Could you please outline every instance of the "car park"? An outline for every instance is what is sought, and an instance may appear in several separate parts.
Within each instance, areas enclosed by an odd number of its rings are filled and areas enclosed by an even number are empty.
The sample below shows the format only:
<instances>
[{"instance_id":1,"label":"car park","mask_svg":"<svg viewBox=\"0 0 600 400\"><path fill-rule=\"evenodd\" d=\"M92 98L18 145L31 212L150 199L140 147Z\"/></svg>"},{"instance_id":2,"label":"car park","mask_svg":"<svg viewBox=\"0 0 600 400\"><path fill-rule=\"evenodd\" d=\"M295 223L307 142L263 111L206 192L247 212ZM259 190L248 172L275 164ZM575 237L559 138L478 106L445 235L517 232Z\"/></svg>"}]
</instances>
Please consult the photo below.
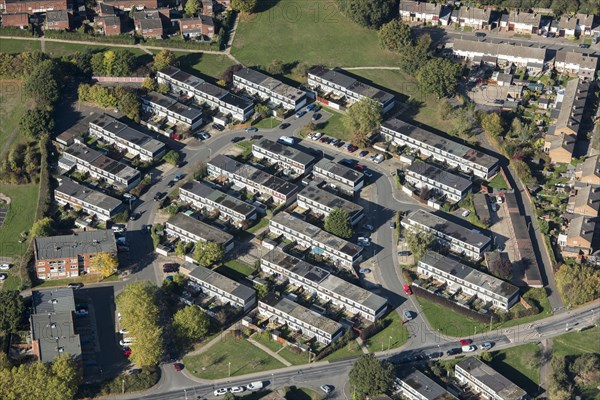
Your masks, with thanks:
<instances>
[{"instance_id":1,"label":"car park","mask_svg":"<svg viewBox=\"0 0 600 400\"><path fill-rule=\"evenodd\" d=\"M319 388L323 391L328 394L332 392L333 391L333 387L329 385L323 385Z\"/></svg>"},{"instance_id":2,"label":"car park","mask_svg":"<svg viewBox=\"0 0 600 400\"><path fill-rule=\"evenodd\" d=\"M225 128L224 126L216 123L214 123L213 125L212 123L212 128L213 128L219 131L223 131Z\"/></svg>"},{"instance_id":3,"label":"car park","mask_svg":"<svg viewBox=\"0 0 600 400\"><path fill-rule=\"evenodd\" d=\"M279 127L281 129L285 129L289 127L290 125L290 123L284 122L285 123L281 123Z\"/></svg>"},{"instance_id":4,"label":"car park","mask_svg":"<svg viewBox=\"0 0 600 400\"><path fill-rule=\"evenodd\" d=\"M406 295L412 295L412 290L410 286L405 284L404 286L403 284L403 289Z\"/></svg>"},{"instance_id":5,"label":"car park","mask_svg":"<svg viewBox=\"0 0 600 400\"><path fill-rule=\"evenodd\" d=\"M319 113L315 113L314 115L313 113L312 120L315 121L316 121L320 119L321 118L321 114Z\"/></svg>"},{"instance_id":6,"label":"car park","mask_svg":"<svg viewBox=\"0 0 600 400\"><path fill-rule=\"evenodd\" d=\"M486 342L482 344L478 347L482 350L484 350L486 351L492 348L493 344L490 342Z\"/></svg>"},{"instance_id":7,"label":"car park","mask_svg":"<svg viewBox=\"0 0 600 400\"><path fill-rule=\"evenodd\" d=\"M219 396L224 395L228 393L228 389L226 388L219 388L221 389L216 389L214 392L214 396Z\"/></svg>"},{"instance_id":8,"label":"car park","mask_svg":"<svg viewBox=\"0 0 600 400\"><path fill-rule=\"evenodd\" d=\"M459 343L464 346L466 345L470 345L472 342L472 340L470 339L460 339Z\"/></svg>"},{"instance_id":9,"label":"car park","mask_svg":"<svg viewBox=\"0 0 600 400\"><path fill-rule=\"evenodd\" d=\"M306 114L306 111L298 111L295 115L296 118L300 118Z\"/></svg>"},{"instance_id":10,"label":"car park","mask_svg":"<svg viewBox=\"0 0 600 400\"><path fill-rule=\"evenodd\" d=\"M245 132L250 133L258 132L258 128L253 127L249 127L245 129Z\"/></svg>"},{"instance_id":11,"label":"car park","mask_svg":"<svg viewBox=\"0 0 600 400\"><path fill-rule=\"evenodd\" d=\"M236 143L244 140L244 137L235 137L231 139L231 142Z\"/></svg>"}]
</instances>

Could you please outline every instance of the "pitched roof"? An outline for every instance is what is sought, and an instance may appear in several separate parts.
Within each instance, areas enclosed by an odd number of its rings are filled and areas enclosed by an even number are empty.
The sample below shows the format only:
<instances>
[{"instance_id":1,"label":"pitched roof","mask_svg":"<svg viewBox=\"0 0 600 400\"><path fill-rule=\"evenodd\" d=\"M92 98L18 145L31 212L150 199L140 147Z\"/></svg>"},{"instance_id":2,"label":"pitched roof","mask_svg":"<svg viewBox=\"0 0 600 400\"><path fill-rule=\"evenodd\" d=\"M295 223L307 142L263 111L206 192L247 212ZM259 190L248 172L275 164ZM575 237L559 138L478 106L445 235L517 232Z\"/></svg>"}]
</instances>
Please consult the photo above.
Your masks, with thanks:
<instances>
[{"instance_id":1,"label":"pitched roof","mask_svg":"<svg viewBox=\"0 0 600 400\"><path fill-rule=\"evenodd\" d=\"M525 391L483 362L476 358L471 356L461 361L456 365L457 369L461 369L467 372L476 379L495 392L504 400L517 400L528 394Z\"/></svg>"},{"instance_id":2,"label":"pitched roof","mask_svg":"<svg viewBox=\"0 0 600 400\"><path fill-rule=\"evenodd\" d=\"M77 199L83 202L88 203L103 210L107 210L112 211L121 205L122 201L85 186L83 186L68 178L62 176L59 186L55 189L55 193L58 192Z\"/></svg>"}]
</instances>

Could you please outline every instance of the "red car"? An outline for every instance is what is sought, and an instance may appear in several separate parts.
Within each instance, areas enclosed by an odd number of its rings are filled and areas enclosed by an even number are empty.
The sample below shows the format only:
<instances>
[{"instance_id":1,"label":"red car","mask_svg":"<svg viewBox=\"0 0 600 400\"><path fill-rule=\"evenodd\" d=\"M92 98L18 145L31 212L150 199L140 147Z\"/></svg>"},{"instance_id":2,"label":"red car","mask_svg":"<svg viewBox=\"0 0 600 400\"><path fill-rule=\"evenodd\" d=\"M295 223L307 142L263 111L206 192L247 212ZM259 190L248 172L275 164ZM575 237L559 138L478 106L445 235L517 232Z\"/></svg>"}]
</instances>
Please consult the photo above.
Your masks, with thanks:
<instances>
[{"instance_id":1,"label":"red car","mask_svg":"<svg viewBox=\"0 0 600 400\"><path fill-rule=\"evenodd\" d=\"M460 344L464 346L466 345L470 345L473 341L470 339L461 339L460 342Z\"/></svg>"},{"instance_id":2,"label":"red car","mask_svg":"<svg viewBox=\"0 0 600 400\"><path fill-rule=\"evenodd\" d=\"M124 356L129 358L131 356L132 352L132 350L130 349L126 349L128 350L124 350Z\"/></svg>"},{"instance_id":3,"label":"red car","mask_svg":"<svg viewBox=\"0 0 600 400\"><path fill-rule=\"evenodd\" d=\"M406 295L412 295L412 292L413 294L411 287L409 285L405 285L404 284L403 289Z\"/></svg>"},{"instance_id":4,"label":"red car","mask_svg":"<svg viewBox=\"0 0 600 400\"><path fill-rule=\"evenodd\" d=\"M350 145L347 150L350 154L351 153L355 152L358 148L357 146L351 145Z\"/></svg>"},{"instance_id":5,"label":"red car","mask_svg":"<svg viewBox=\"0 0 600 400\"><path fill-rule=\"evenodd\" d=\"M166 273L177 272L179 268L179 264L175 263L167 263L163 264L163 272Z\"/></svg>"},{"instance_id":6,"label":"red car","mask_svg":"<svg viewBox=\"0 0 600 400\"><path fill-rule=\"evenodd\" d=\"M174 363L173 365L175 370L178 372L182 370L183 368L183 364L179 363Z\"/></svg>"}]
</instances>

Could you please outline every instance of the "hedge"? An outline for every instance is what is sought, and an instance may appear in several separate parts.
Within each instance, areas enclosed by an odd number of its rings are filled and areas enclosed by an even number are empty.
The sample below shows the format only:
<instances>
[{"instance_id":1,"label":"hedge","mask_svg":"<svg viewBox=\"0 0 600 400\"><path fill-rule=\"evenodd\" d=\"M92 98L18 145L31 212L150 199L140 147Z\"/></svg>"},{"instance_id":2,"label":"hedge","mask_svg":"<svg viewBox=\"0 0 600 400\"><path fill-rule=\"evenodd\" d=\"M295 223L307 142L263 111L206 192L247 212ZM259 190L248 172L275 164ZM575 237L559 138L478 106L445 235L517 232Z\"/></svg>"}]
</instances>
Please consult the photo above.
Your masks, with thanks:
<instances>
[{"instance_id":1,"label":"hedge","mask_svg":"<svg viewBox=\"0 0 600 400\"><path fill-rule=\"evenodd\" d=\"M133 36L129 35L108 36L100 35L97 36L83 33L75 32L69 32L48 30L44 32L44 37L49 38L68 40L76 41L99 42L110 44L129 44L133 45L136 44L136 40Z\"/></svg>"},{"instance_id":2,"label":"hedge","mask_svg":"<svg viewBox=\"0 0 600 400\"><path fill-rule=\"evenodd\" d=\"M0 36L26 37L29 37L34 38L38 36L30 29L22 29L10 27L3 27L1 28L0 29Z\"/></svg>"},{"instance_id":3,"label":"hedge","mask_svg":"<svg viewBox=\"0 0 600 400\"><path fill-rule=\"evenodd\" d=\"M148 46L171 48L176 48L196 50L207 50L220 51L219 46L217 42L204 43L193 41L185 41L181 38L159 39L147 38L143 40L144 44Z\"/></svg>"}]
</instances>

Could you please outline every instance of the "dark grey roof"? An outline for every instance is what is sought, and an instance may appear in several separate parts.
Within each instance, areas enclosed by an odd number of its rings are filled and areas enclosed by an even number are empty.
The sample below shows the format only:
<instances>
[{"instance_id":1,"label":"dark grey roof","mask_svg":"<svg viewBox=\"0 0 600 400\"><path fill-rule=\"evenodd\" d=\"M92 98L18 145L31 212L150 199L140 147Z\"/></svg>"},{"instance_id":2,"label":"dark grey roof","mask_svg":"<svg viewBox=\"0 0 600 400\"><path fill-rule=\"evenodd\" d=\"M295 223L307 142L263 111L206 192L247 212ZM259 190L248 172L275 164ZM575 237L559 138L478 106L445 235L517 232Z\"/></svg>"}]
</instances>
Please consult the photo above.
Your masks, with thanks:
<instances>
[{"instance_id":1,"label":"dark grey roof","mask_svg":"<svg viewBox=\"0 0 600 400\"><path fill-rule=\"evenodd\" d=\"M189 275L192 280L196 280L201 282L205 282L246 302L250 302L255 296L255 290L235 281L207 268L200 266L195 266L191 264L185 264L192 270Z\"/></svg>"},{"instance_id":2,"label":"dark grey roof","mask_svg":"<svg viewBox=\"0 0 600 400\"><path fill-rule=\"evenodd\" d=\"M455 50L476 53L482 53L479 55L486 55L497 56L498 58L513 57L529 58L527 59L535 58L539 60L545 61L547 56L547 49L541 48L539 44L532 44L528 46L511 44L509 43L497 43L460 39L454 39L452 47Z\"/></svg>"},{"instance_id":3,"label":"dark grey roof","mask_svg":"<svg viewBox=\"0 0 600 400\"><path fill-rule=\"evenodd\" d=\"M363 212L363 207L353 202L344 199L328 192L314 185L310 185L302 189L298 194L298 196L302 196L332 209L340 208L348 212L351 220L355 214Z\"/></svg>"},{"instance_id":4,"label":"dark grey roof","mask_svg":"<svg viewBox=\"0 0 600 400\"><path fill-rule=\"evenodd\" d=\"M275 248L267 253L262 259L276 265L313 283L314 285L318 285L329 276L329 272L325 270Z\"/></svg>"},{"instance_id":5,"label":"dark grey roof","mask_svg":"<svg viewBox=\"0 0 600 400\"><path fill-rule=\"evenodd\" d=\"M203 182L199 182L194 180L185 183L179 190L183 190L188 191L200 197L205 198L243 215L250 216L256 212L256 207L253 206L241 200L215 189Z\"/></svg>"},{"instance_id":6,"label":"dark grey roof","mask_svg":"<svg viewBox=\"0 0 600 400\"><path fill-rule=\"evenodd\" d=\"M414 368L400 368L397 377L414 391L420 394L423 400L457 400L457 398L448 392L441 386L420 371Z\"/></svg>"},{"instance_id":7,"label":"dark grey roof","mask_svg":"<svg viewBox=\"0 0 600 400\"><path fill-rule=\"evenodd\" d=\"M150 103L158 105L167 109L171 112L183 117L188 118L194 121L202 117L202 110L199 108L192 105L185 105L179 102L175 99L169 96L164 95L156 92L151 92L141 97L142 101L146 103Z\"/></svg>"},{"instance_id":8,"label":"dark grey roof","mask_svg":"<svg viewBox=\"0 0 600 400\"><path fill-rule=\"evenodd\" d=\"M315 161L315 157L311 155L294 148L271 140L266 138L262 138L261 140L252 144L253 150L256 146L256 148L261 148L301 164L305 166L305 167L311 164Z\"/></svg>"},{"instance_id":9,"label":"dark grey roof","mask_svg":"<svg viewBox=\"0 0 600 400\"><path fill-rule=\"evenodd\" d=\"M55 189L55 193L59 192L95 206L103 210L111 211L117 208L122 204L121 200L116 199L100 192L81 185L66 177L62 177L59 187Z\"/></svg>"},{"instance_id":10,"label":"dark grey roof","mask_svg":"<svg viewBox=\"0 0 600 400\"><path fill-rule=\"evenodd\" d=\"M487 247L492 239L479 232L475 231L439 216L426 211L419 209L410 214L407 218L410 221L414 221L431 229L440 232L457 240L467 243L480 249Z\"/></svg>"},{"instance_id":11,"label":"dark grey roof","mask_svg":"<svg viewBox=\"0 0 600 400\"><path fill-rule=\"evenodd\" d=\"M100 5L99 6L100 14L103 15L112 15L116 14L116 10L114 6L106 4L102 2L98 4Z\"/></svg>"},{"instance_id":12,"label":"dark grey roof","mask_svg":"<svg viewBox=\"0 0 600 400\"><path fill-rule=\"evenodd\" d=\"M419 264L425 264L465 281L476 287L489 291L499 296L510 298L520 291L517 287L496 277L486 274L467 265L463 264L459 261L455 259L441 255L432 251L427 251L425 255L420 259Z\"/></svg>"},{"instance_id":13,"label":"dark grey roof","mask_svg":"<svg viewBox=\"0 0 600 400\"><path fill-rule=\"evenodd\" d=\"M190 86L196 88L206 81L200 78L183 71L175 67L171 66L168 66L158 71L160 75L163 74L168 76L175 80Z\"/></svg>"},{"instance_id":14,"label":"dark grey roof","mask_svg":"<svg viewBox=\"0 0 600 400\"><path fill-rule=\"evenodd\" d=\"M77 159L125 180L129 181L136 176L140 175L139 171L120 162L112 159L86 146L76 143L65 150L65 153Z\"/></svg>"},{"instance_id":15,"label":"dark grey roof","mask_svg":"<svg viewBox=\"0 0 600 400\"><path fill-rule=\"evenodd\" d=\"M37 260L50 260L60 258L76 257L77 255L92 254L102 252L116 253L117 251L114 233L109 230L92 231L80 232L69 235L54 236L48 237L38 237L34 239L35 252Z\"/></svg>"},{"instance_id":16,"label":"dark grey roof","mask_svg":"<svg viewBox=\"0 0 600 400\"><path fill-rule=\"evenodd\" d=\"M100 114L89 121L90 125L95 125L104 129L113 134L124 141L134 144L154 154L164 148L166 146L161 141L154 139L147 135L123 123L107 114Z\"/></svg>"},{"instance_id":17,"label":"dark grey roof","mask_svg":"<svg viewBox=\"0 0 600 400\"><path fill-rule=\"evenodd\" d=\"M520 399L527 394L525 391L483 362L475 357L469 357L457 363L456 367L463 370L492 390L504 400L515 400Z\"/></svg>"},{"instance_id":18,"label":"dark grey roof","mask_svg":"<svg viewBox=\"0 0 600 400\"><path fill-rule=\"evenodd\" d=\"M289 99L296 100L304 96L305 92L301 90L285 84L278 80L270 76L250 68L242 68L241 70L234 72L234 78L237 76L253 83L261 86L266 89L281 95Z\"/></svg>"},{"instance_id":19,"label":"dark grey roof","mask_svg":"<svg viewBox=\"0 0 600 400\"><path fill-rule=\"evenodd\" d=\"M425 162L417 161L408 167L407 170L415 174L440 183L463 192L467 190L471 187L472 183L471 181L461 176L442 169L435 165Z\"/></svg>"},{"instance_id":20,"label":"dark grey roof","mask_svg":"<svg viewBox=\"0 0 600 400\"><path fill-rule=\"evenodd\" d=\"M580 126L588 97L590 84L586 81L582 81L578 79L575 79L568 82L564 94L563 100L557 107L560 111L555 125L557 129L566 128L572 129L575 133L579 132Z\"/></svg>"},{"instance_id":21,"label":"dark grey roof","mask_svg":"<svg viewBox=\"0 0 600 400\"><path fill-rule=\"evenodd\" d=\"M38 290L32 291L32 301L33 313L38 314L44 314L65 311L75 311L75 303L73 289L69 288L54 288L56 289Z\"/></svg>"},{"instance_id":22,"label":"dark grey roof","mask_svg":"<svg viewBox=\"0 0 600 400\"><path fill-rule=\"evenodd\" d=\"M209 242L214 242L223 245L225 245L233 240L233 236L194 218L181 213L179 213L168 219L167 223L201 238Z\"/></svg>"},{"instance_id":23,"label":"dark grey roof","mask_svg":"<svg viewBox=\"0 0 600 400\"><path fill-rule=\"evenodd\" d=\"M365 178L363 173L338 163L323 158L315 164L314 168L322 169L330 173L352 182L356 185Z\"/></svg>"}]
</instances>

